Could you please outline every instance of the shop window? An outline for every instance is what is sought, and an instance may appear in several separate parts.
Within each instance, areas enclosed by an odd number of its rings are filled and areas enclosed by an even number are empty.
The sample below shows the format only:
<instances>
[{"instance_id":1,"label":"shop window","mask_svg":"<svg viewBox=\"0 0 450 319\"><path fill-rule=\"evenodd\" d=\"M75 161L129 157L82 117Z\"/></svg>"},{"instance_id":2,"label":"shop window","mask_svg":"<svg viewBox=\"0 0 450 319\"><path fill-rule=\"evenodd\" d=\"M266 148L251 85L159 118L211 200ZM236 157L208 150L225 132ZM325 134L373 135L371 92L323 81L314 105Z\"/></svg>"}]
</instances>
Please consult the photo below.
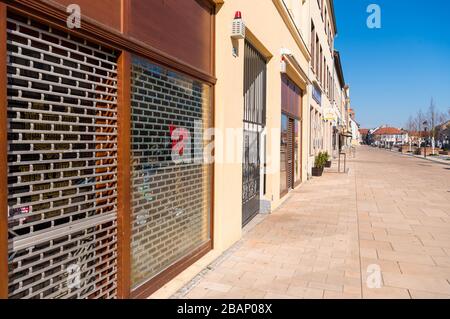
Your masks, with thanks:
<instances>
[{"instance_id":1,"label":"shop window","mask_svg":"<svg viewBox=\"0 0 450 319\"><path fill-rule=\"evenodd\" d=\"M212 178L211 166L203 160L205 146L212 141L204 141L205 129L211 127L211 88L207 84L134 56L132 66L132 116L131 120L132 126L131 142L132 152L132 211L131 274L132 288L136 288L160 274L195 250L208 242L211 237L210 231Z\"/></svg>"}]
</instances>

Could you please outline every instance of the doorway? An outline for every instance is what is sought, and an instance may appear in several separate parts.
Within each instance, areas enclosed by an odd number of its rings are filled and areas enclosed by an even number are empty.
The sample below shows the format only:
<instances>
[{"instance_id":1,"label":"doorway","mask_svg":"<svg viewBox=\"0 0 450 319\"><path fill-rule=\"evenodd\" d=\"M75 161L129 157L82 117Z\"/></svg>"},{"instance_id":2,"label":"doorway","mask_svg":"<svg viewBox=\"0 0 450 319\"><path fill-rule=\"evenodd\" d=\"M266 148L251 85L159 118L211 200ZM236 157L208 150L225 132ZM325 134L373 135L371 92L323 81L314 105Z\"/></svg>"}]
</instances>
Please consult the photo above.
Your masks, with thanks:
<instances>
[{"instance_id":1,"label":"doorway","mask_svg":"<svg viewBox=\"0 0 450 319\"><path fill-rule=\"evenodd\" d=\"M245 41L244 64L244 98L243 143L242 190L242 222L244 226L255 216L259 213L260 209L261 191L263 185L261 178L263 170L261 160L266 155L261 155L261 150L265 150L264 143L263 134L266 121L265 117L266 111L266 61L263 55L254 48L250 42Z\"/></svg>"},{"instance_id":2,"label":"doorway","mask_svg":"<svg viewBox=\"0 0 450 319\"><path fill-rule=\"evenodd\" d=\"M283 74L282 79L282 97L281 130L280 159L280 195L282 197L297 186L301 181L301 151L300 144L301 138L300 134L301 130L301 116L302 92L300 88L291 80Z\"/></svg>"},{"instance_id":3,"label":"doorway","mask_svg":"<svg viewBox=\"0 0 450 319\"><path fill-rule=\"evenodd\" d=\"M300 163L300 156L299 152L300 140L299 133L300 125L299 121L285 114L282 114L281 133L280 158L280 186L281 196L283 196L296 187L301 180Z\"/></svg>"}]
</instances>

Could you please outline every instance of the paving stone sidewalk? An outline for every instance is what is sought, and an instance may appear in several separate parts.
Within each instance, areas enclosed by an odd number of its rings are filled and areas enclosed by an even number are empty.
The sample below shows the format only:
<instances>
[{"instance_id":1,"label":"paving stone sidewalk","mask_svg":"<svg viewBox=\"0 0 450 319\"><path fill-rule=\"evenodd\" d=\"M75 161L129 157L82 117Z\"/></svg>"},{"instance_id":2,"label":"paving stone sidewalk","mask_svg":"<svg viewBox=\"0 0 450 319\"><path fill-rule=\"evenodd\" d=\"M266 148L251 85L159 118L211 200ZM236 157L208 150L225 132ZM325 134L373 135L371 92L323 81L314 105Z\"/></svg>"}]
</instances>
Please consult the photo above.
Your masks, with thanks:
<instances>
[{"instance_id":1,"label":"paving stone sidewalk","mask_svg":"<svg viewBox=\"0 0 450 319\"><path fill-rule=\"evenodd\" d=\"M217 263L173 297L180 298L450 298L450 170L447 166L368 147L359 147L355 159L350 160L348 174L337 174L334 167L322 177L313 179L292 192L289 199L278 209L245 234L240 242ZM367 280L382 278L381 288L368 288ZM377 268L381 270L381 277L377 275Z\"/></svg>"}]
</instances>

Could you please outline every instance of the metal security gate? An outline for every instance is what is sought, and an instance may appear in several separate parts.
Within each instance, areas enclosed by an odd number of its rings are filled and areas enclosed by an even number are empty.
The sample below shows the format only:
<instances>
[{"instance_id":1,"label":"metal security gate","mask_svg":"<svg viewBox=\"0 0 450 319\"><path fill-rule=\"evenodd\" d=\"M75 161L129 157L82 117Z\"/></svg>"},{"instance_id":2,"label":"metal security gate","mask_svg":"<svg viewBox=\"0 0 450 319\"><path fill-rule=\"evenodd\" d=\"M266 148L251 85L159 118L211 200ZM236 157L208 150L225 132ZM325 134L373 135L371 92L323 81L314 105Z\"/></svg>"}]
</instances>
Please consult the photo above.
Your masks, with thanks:
<instances>
[{"instance_id":1,"label":"metal security gate","mask_svg":"<svg viewBox=\"0 0 450 319\"><path fill-rule=\"evenodd\" d=\"M294 120L291 118L289 118L288 123L287 145L287 184L288 190L293 189L294 187L294 142L295 144L294 137Z\"/></svg>"},{"instance_id":2,"label":"metal security gate","mask_svg":"<svg viewBox=\"0 0 450 319\"><path fill-rule=\"evenodd\" d=\"M243 160L243 183L242 187L243 197L243 225L247 224L255 215L259 213L260 205L261 183L261 162L260 158L261 136L266 122L266 59L247 41L245 42L244 63L244 119Z\"/></svg>"},{"instance_id":3,"label":"metal security gate","mask_svg":"<svg viewBox=\"0 0 450 319\"><path fill-rule=\"evenodd\" d=\"M207 242L211 239L210 225L212 201L212 174L211 167L203 161L203 150L208 141L204 136L206 129L212 126L211 87L182 73L173 71L142 58L134 56L132 60L131 133L132 163L132 189L131 216L132 220L131 253L131 278L132 290L135 291L159 275L169 273L171 267Z\"/></svg>"},{"instance_id":4,"label":"metal security gate","mask_svg":"<svg viewBox=\"0 0 450 319\"><path fill-rule=\"evenodd\" d=\"M260 207L260 166L261 166L259 153L260 151L260 133L257 129L253 131L247 128L248 129L244 129L244 138L243 142L244 146L243 181L243 223L244 225L250 221L259 211Z\"/></svg>"},{"instance_id":5,"label":"metal security gate","mask_svg":"<svg viewBox=\"0 0 450 319\"><path fill-rule=\"evenodd\" d=\"M8 227L9 249L9 298L114 298L116 294L116 274L117 234L116 225L117 189L117 55L111 50L24 17L9 14L7 23L8 67Z\"/></svg>"}]
</instances>

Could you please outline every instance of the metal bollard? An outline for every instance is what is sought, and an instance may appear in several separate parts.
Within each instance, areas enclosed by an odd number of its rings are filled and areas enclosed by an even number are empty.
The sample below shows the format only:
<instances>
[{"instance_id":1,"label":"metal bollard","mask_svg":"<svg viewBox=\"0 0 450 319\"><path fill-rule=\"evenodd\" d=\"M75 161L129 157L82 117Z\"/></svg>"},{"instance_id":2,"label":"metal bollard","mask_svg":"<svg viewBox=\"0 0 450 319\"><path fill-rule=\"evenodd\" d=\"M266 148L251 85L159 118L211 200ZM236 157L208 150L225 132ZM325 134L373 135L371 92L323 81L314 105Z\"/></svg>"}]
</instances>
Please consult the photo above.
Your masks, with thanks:
<instances>
[{"instance_id":1,"label":"metal bollard","mask_svg":"<svg viewBox=\"0 0 450 319\"><path fill-rule=\"evenodd\" d=\"M345 156L344 157L344 169L343 173L347 172L346 171L346 155L348 155L344 152L340 152L342 153L339 153L338 164L338 173L341 173L341 155Z\"/></svg>"}]
</instances>

